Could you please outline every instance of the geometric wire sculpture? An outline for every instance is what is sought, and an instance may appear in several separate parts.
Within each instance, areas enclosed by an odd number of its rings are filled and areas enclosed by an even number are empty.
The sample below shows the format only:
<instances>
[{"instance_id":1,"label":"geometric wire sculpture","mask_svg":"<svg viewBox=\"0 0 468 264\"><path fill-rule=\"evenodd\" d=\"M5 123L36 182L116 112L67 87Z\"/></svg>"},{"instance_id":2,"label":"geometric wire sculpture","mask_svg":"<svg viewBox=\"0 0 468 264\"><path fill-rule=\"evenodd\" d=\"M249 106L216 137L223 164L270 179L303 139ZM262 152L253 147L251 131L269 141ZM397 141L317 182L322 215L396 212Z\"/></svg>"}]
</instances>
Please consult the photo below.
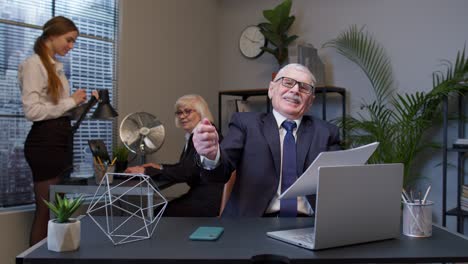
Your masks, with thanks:
<instances>
[{"instance_id":1,"label":"geometric wire sculpture","mask_svg":"<svg viewBox=\"0 0 468 264\"><path fill-rule=\"evenodd\" d=\"M137 241L150 238L153 234L166 207L168 202L161 194L154 183L149 176L142 174L116 173L106 173L102 179L87 210L87 214L98 226L112 242L115 245ZM121 175L127 178L117 185L110 185L113 175Z\"/></svg>"}]
</instances>

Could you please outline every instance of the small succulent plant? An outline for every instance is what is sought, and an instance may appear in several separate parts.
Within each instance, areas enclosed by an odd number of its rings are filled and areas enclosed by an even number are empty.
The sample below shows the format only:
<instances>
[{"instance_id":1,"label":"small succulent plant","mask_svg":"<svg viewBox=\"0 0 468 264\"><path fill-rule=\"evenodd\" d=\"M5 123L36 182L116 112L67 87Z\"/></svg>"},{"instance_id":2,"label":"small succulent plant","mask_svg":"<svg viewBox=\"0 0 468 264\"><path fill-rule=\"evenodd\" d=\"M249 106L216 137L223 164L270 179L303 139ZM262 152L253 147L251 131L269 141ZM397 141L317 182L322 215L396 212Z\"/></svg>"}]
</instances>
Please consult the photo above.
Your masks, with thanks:
<instances>
[{"instance_id":1,"label":"small succulent plant","mask_svg":"<svg viewBox=\"0 0 468 264\"><path fill-rule=\"evenodd\" d=\"M65 197L63 198L58 194L56 194L56 198L55 203L48 202L47 200L43 199L44 202L48 207L54 213L56 217L56 222L60 223L64 223L69 222L69 220L72 215L80 206L83 202L83 196L79 196L78 198L74 199L73 198L69 199Z\"/></svg>"}]
</instances>

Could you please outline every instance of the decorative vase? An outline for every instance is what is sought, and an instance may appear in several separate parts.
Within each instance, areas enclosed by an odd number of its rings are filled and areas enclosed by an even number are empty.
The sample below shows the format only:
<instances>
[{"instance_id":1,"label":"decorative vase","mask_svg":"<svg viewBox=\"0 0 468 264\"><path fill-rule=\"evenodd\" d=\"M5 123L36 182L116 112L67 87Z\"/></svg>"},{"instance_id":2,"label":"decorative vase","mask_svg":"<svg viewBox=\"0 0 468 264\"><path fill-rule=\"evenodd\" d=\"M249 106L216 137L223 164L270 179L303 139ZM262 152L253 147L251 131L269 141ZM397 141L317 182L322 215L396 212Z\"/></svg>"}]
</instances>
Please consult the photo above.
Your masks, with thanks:
<instances>
[{"instance_id":1,"label":"decorative vase","mask_svg":"<svg viewBox=\"0 0 468 264\"><path fill-rule=\"evenodd\" d=\"M73 251L79 248L80 244L81 234L81 222L76 219L70 219L70 221L65 223L59 223L54 219L48 221L48 226L47 241L48 249L52 251L58 252Z\"/></svg>"}]
</instances>

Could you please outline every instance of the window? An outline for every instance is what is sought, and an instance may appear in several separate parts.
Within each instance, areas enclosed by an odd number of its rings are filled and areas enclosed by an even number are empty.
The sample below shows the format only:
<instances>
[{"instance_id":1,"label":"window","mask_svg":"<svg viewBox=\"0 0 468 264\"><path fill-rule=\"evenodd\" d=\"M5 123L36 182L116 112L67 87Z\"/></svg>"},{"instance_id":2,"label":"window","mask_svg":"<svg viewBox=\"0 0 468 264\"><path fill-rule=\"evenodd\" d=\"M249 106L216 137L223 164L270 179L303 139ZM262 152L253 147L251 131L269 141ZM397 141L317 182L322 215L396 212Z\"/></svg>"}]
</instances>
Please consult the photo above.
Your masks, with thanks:
<instances>
[{"instance_id":1,"label":"window","mask_svg":"<svg viewBox=\"0 0 468 264\"><path fill-rule=\"evenodd\" d=\"M85 88L88 92L88 99L93 89L108 89L112 102L116 102L117 91L116 82L116 63L118 20L118 0L0 0L0 157L0 207L32 203L33 199L32 179L30 169L24 158L24 142L31 125L24 117L21 102L21 96L17 78L17 72L19 63L32 54L34 41L42 33L41 26L53 16L62 15L74 21L80 31L80 35L74 49L66 56L59 58L64 64L65 72L70 82L72 92L78 88ZM114 125L112 121L84 120L74 136L74 161L75 173L92 173L92 157L87 143L88 139L103 139L108 147L112 146ZM113 103L115 109L117 104Z\"/></svg>"}]
</instances>

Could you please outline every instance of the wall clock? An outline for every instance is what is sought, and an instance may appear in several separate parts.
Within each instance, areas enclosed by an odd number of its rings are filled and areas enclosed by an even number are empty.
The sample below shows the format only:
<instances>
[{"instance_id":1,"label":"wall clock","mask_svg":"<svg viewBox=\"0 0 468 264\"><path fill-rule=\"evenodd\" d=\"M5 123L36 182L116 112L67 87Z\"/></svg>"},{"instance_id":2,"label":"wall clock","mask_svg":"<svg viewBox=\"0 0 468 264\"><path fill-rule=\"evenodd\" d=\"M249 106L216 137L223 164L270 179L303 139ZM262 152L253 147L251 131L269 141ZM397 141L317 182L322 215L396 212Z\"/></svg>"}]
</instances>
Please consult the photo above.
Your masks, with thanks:
<instances>
[{"instance_id":1,"label":"wall clock","mask_svg":"<svg viewBox=\"0 0 468 264\"><path fill-rule=\"evenodd\" d=\"M240 36L239 43L239 48L243 56L252 59L259 57L263 52L262 47L266 46L267 42L266 38L264 36L261 32L259 27L251 25L245 28L242 32Z\"/></svg>"}]
</instances>

